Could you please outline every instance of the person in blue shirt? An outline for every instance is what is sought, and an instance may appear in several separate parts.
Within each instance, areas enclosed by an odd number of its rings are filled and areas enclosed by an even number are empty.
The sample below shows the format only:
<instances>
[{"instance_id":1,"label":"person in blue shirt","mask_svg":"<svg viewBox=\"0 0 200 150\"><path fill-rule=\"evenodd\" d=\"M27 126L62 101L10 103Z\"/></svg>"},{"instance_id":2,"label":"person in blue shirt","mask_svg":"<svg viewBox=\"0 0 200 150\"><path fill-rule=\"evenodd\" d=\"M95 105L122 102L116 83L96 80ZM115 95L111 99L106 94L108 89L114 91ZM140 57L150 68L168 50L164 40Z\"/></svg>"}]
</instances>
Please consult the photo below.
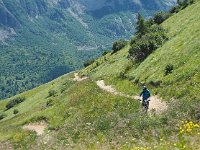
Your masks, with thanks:
<instances>
[{"instance_id":1,"label":"person in blue shirt","mask_svg":"<svg viewBox=\"0 0 200 150\"><path fill-rule=\"evenodd\" d=\"M147 101L150 96L151 95L149 90L148 90L146 86L144 86L142 91L140 95L141 97L142 95L142 106L144 106L146 99Z\"/></svg>"}]
</instances>

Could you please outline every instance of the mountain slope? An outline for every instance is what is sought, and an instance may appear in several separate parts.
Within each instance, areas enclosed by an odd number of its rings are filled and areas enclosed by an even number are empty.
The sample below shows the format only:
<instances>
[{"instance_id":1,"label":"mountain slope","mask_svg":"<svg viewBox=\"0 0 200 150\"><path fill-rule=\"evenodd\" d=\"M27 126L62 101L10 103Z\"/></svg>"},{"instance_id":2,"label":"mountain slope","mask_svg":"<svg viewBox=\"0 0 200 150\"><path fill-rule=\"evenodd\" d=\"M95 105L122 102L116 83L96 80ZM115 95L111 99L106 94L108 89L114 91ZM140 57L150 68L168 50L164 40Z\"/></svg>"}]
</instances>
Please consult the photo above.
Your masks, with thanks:
<instances>
[{"instance_id":1,"label":"mountain slope","mask_svg":"<svg viewBox=\"0 0 200 150\"><path fill-rule=\"evenodd\" d=\"M200 63L198 58L199 54L199 27L198 29L200 16L194 12L198 12L199 7L198 2L195 6L187 8L187 11L182 11L178 14L173 16L162 24L169 32L169 41L151 55L143 62L139 66L135 66L131 64L126 58L128 51L129 47L127 47L122 51L115 55L111 55L110 61L104 63L96 67L95 63L83 71L83 74L89 74L92 78L109 77L114 75L119 78L121 72L125 72L126 68L133 68L128 70L127 77L136 80L134 81L138 80L143 83L147 83L161 81L163 86L171 90L175 93L170 97L177 96L177 93L182 93L189 94L184 91L185 86L181 86L187 83L186 87L191 88L195 91L199 89L199 70L200 68L198 64ZM165 68L168 64L172 64L174 67L173 73L167 76L164 76ZM100 58L99 63L105 62L103 58ZM166 93L165 97L166 96L170 93Z\"/></svg>"},{"instance_id":2,"label":"mountain slope","mask_svg":"<svg viewBox=\"0 0 200 150\"><path fill-rule=\"evenodd\" d=\"M1 76L0 77L0 99L12 96L21 92L52 80L59 76L76 69L79 69L84 61L92 57L96 57L100 55L103 49L110 48L113 40L120 38L130 37L134 30L135 14L139 11L143 11L146 16L152 15L155 11L168 9L174 4L174 0L170 0L169 3L151 0L151 5L145 1L141 1L141 7L136 2L123 0L117 1L98 1L78 0L74 1L70 0L31 0L0 0L0 44L1 54L0 58L2 66L0 69ZM95 5L98 8L91 7Z\"/></svg>"},{"instance_id":3,"label":"mountain slope","mask_svg":"<svg viewBox=\"0 0 200 150\"><path fill-rule=\"evenodd\" d=\"M0 121L0 137L1 141L7 141L1 143L1 147L10 146L14 145L15 148L34 149L43 149L45 148L54 149L128 149L199 149L200 138L199 117L199 106L200 98L197 92L200 86L199 59L193 59L200 56L199 49L200 45L199 41L200 37L199 30L200 23L199 19L200 1L196 1L196 3L175 14L162 24L169 32L169 40L160 48L148 57L145 61L140 64L132 64L127 58L129 45L122 50L114 54L109 54L96 60L95 63L84 69L79 71L79 75L86 75L90 78L79 82L73 81L74 73L67 74L49 83L1 102L0 103L0 110L7 115L4 119ZM144 115L140 113L140 103L131 99L113 95L102 90L96 85L95 80L104 79L108 85L113 85L119 91L133 96L138 94L140 90L140 82L145 82L151 90L153 95L158 94L164 101L168 102L168 107L167 111L159 115L149 112L153 115ZM22 130L22 125L41 121L46 121L48 128L44 135L37 137L36 133ZM18 97L26 97L25 101L11 109L4 111L8 101ZM174 69L172 73L166 76L164 74L166 65L170 63L174 65ZM19 113L14 116L13 109L18 109ZM52 90L55 90L52 95Z\"/></svg>"}]
</instances>

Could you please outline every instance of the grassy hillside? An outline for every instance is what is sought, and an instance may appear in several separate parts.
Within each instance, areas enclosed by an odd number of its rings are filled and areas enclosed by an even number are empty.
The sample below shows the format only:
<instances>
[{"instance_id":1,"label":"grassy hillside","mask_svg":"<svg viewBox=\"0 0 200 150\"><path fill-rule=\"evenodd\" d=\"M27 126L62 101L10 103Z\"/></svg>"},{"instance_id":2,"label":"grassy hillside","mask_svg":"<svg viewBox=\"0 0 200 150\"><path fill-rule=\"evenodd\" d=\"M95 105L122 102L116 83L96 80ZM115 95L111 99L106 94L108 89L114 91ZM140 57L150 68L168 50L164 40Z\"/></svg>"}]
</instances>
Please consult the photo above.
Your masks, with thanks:
<instances>
[{"instance_id":1,"label":"grassy hillside","mask_svg":"<svg viewBox=\"0 0 200 150\"><path fill-rule=\"evenodd\" d=\"M162 47L157 50L144 61L140 64L133 64L127 59L129 46L124 49L116 54L113 55L109 54L105 57L98 60L93 64L81 72L90 76L93 78L110 78L110 76L119 78L121 73L125 74L126 79L142 83L153 84L159 81L163 84L161 84L162 88L158 88L160 93L165 95L162 96L175 97L183 97L190 94L197 95L196 92L199 88L199 72L200 68L198 64L200 64L200 60L198 58L200 54L199 29L200 21L200 15L197 13L200 7L198 0L195 4L173 16L169 19L163 23L163 27L168 30L169 37L169 41L165 43ZM165 67L169 64L173 65L174 67L173 73L165 76Z\"/></svg>"},{"instance_id":2,"label":"grassy hillside","mask_svg":"<svg viewBox=\"0 0 200 150\"><path fill-rule=\"evenodd\" d=\"M0 148L5 149L9 146L18 149L100 149L131 149L135 150L152 149L199 149L200 140L200 129L199 125L200 121L200 97L198 93L200 86L200 61L198 58L200 55L200 28L200 1L196 1L196 3L175 14L162 24L164 28L168 29L169 39L162 47L158 49L140 64L133 64L127 57L130 46L128 44L125 48L114 54L110 53L98 59L91 65L80 71L80 75L86 75L90 78L81 82L73 81L73 72L32 90L0 102L0 113L5 115L4 119L0 120ZM106 83L114 86L117 90L130 95L137 95L142 84L146 83L154 95L158 94L169 106L167 111L158 115L152 112L148 115L141 114L140 108L140 103L132 99L118 96L103 91L96 85L95 80L105 79ZM45 121L48 125L44 135L38 137L35 132L26 131L21 128L24 124ZM24 97L25 101L8 110L5 109L6 103L18 97ZM165 75L165 67L169 64L173 65L174 69L171 74ZM14 115L13 113L14 109L18 109L19 113Z\"/></svg>"},{"instance_id":3,"label":"grassy hillside","mask_svg":"<svg viewBox=\"0 0 200 150\"><path fill-rule=\"evenodd\" d=\"M63 0L50 1L48 0L34 0L30 1L24 0L0 0L0 61L1 65L0 72L0 99L4 99L10 97L48 82L71 71L79 69L83 66L83 62L89 59L99 57L104 49L110 48L114 40L121 38L129 38L134 31L135 19L135 15L140 9L145 16L150 16L158 10L166 10L175 3L173 0L167 3L160 0L151 0L150 2L142 1L142 6L137 5L136 2L131 1L129 2L118 3L107 2L113 5L111 8L106 6L96 11L92 9L93 11L87 10L87 6L96 5L98 9L100 2L86 1L86 6L83 5L84 1L80 0L75 1Z\"/></svg>"}]
</instances>

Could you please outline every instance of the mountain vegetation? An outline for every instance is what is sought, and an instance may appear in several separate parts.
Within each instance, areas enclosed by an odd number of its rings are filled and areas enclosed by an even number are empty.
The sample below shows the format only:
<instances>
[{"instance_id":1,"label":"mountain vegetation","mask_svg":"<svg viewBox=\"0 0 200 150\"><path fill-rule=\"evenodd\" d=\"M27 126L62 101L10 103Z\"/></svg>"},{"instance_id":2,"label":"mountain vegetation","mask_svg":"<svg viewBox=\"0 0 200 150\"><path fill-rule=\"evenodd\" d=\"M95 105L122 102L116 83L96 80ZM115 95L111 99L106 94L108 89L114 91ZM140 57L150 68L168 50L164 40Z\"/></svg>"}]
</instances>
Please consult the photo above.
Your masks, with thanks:
<instances>
[{"instance_id":1,"label":"mountain vegetation","mask_svg":"<svg viewBox=\"0 0 200 150\"><path fill-rule=\"evenodd\" d=\"M135 17L135 13L140 10L147 16L151 15L158 10L165 10L174 4L174 0L166 1L158 1L152 0L148 2L144 1L137 3L133 1L121 0L108 1L104 0L92 1L94 0L79 0L75 1L65 0L19 0L0 0L0 61L1 65L0 72L0 99L7 98L52 80L64 74L73 70L80 69L85 61L100 56L103 50L111 48L113 40L129 37L134 31Z\"/></svg>"},{"instance_id":2,"label":"mountain vegetation","mask_svg":"<svg viewBox=\"0 0 200 150\"><path fill-rule=\"evenodd\" d=\"M160 25L153 24L147 28L149 30L144 34L153 34L160 35L164 34L167 38L157 48L152 50L145 58L139 61L135 61L134 52L130 54L134 59L129 59L130 52L134 43L143 39L143 35L137 36L129 41L125 47L114 53L110 52L97 59L87 67L78 71L80 77L88 77L79 81L74 78L74 72L66 74L48 83L0 102L0 149L86 149L111 149L134 150L156 149L160 150L173 149L199 149L200 137L200 97L198 93L200 86L200 59L198 59L200 55L200 32L199 28L200 24L200 1L196 0L194 3L176 13L171 14L169 18ZM153 110L149 110L148 114L141 113L141 106L140 102L132 98L107 92L99 88L95 81L104 80L107 85L111 85L118 91L125 94L134 96L140 94L141 86L145 84L151 91L152 95L157 95L162 101L167 103L167 109L160 112ZM24 125L33 124L44 122L48 125L43 135L37 135L36 131L31 131L23 129ZM5 106L16 99L24 99L24 101L7 110ZM13 113L15 109L19 112ZM157 30L152 30L155 26Z\"/></svg>"}]
</instances>

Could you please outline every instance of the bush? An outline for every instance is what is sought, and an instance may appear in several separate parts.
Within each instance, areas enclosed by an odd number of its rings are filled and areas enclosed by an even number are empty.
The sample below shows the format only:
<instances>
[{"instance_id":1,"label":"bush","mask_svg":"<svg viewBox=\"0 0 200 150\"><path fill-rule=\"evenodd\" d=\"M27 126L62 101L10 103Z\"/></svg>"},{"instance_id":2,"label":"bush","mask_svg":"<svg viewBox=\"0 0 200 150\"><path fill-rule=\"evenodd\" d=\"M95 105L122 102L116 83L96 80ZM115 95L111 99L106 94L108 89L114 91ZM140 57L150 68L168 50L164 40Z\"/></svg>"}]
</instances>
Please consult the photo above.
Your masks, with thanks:
<instances>
[{"instance_id":1,"label":"bush","mask_svg":"<svg viewBox=\"0 0 200 150\"><path fill-rule=\"evenodd\" d=\"M161 85L162 81L158 80L158 81L153 82L155 81L150 81L149 83L151 86L158 87Z\"/></svg>"},{"instance_id":2,"label":"bush","mask_svg":"<svg viewBox=\"0 0 200 150\"><path fill-rule=\"evenodd\" d=\"M0 113L0 120L4 119L6 116L6 114L2 113Z\"/></svg>"},{"instance_id":3,"label":"bush","mask_svg":"<svg viewBox=\"0 0 200 150\"><path fill-rule=\"evenodd\" d=\"M104 56L109 53L111 52L108 50L107 50L103 52L102 55L103 56Z\"/></svg>"},{"instance_id":4,"label":"bush","mask_svg":"<svg viewBox=\"0 0 200 150\"><path fill-rule=\"evenodd\" d=\"M194 0L177 0L178 5L182 8L180 9L183 9L187 7L189 5L193 4L194 2Z\"/></svg>"},{"instance_id":5,"label":"bush","mask_svg":"<svg viewBox=\"0 0 200 150\"><path fill-rule=\"evenodd\" d=\"M152 18L148 19L150 20L145 21L146 27L149 28L153 25L155 24L154 19Z\"/></svg>"},{"instance_id":6,"label":"bush","mask_svg":"<svg viewBox=\"0 0 200 150\"><path fill-rule=\"evenodd\" d=\"M15 114L19 113L19 110L18 109L14 109L13 114Z\"/></svg>"},{"instance_id":7,"label":"bush","mask_svg":"<svg viewBox=\"0 0 200 150\"><path fill-rule=\"evenodd\" d=\"M169 64L165 67L165 75L167 75L171 73L172 73L173 69L173 65Z\"/></svg>"},{"instance_id":8,"label":"bush","mask_svg":"<svg viewBox=\"0 0 200 150\"><path fill-rule=\"evenodd\" d=\"M138 62L142 61L148 56L155 50L161 46L162 46L164 42L168 39L166 35L166 31L160 26L159 25L155 25L150 28L149 33L148 33L144 35L140 38L134 38L131 42L131 48L129 50L129 58L130 58L135 61Z\"/></svg>"},{"instance_id":9,"label":"bush","mask_svg":"<svg viewBox=\"0 0 200 150\"><path fill-rule=\"evenodd\" d=\"M156 24L160 24L170 17L170 13L166 12L161 12L163 11L159 12L155 14L153 19Z\"/></svg>"},{"instance_id":10,"label":"bush","mask_svg":"<svg viewBox=\"0 0 200 150\"><path fill-rule=\"evenodd\" d=\"M48 97L55 96L57 92L55 90L51 90L47 93L49 94Z\"/></svg>"},{"instance_id":11,"label":"bush","mask_svg":"<svg viewBox=\"0 0 200 150\"><path fill-rule=\"evenodd\" d=\"M121 40L114 42L113 45L112 50L114 51L111 53L115 53L125 47L127 43L127 41L121 39Z\"/></svg>"},{"instance_id":12,"label":"bush","mask_svg":"<svg viewBox=\"0 0 200 150\"><path fill-rule=\"evenodd\" d=\"M49 99L46 104L47 107L53 106L53 100L51 99Z\"/></svg>"},{"instance_id":13,"label":"bush","mask_svg":"<svg viewBox=\"0 0 200 150\"><path fill-rule=\"evenodd\" d=\"M91 60L86 60L88 61L84 62L84 67L86 67L94 63L95 61L95 59L89 59Z\"/></svg>"},{"instance_id":14,"label":"bush","mask_svg":"<svg viewBox=\"0 0 200 150\"><path fill-rule=\"evenodd\" d=\"M136 44L138 39L137 37L133 37L131 40L130 45Z\"/></svg>"},{"instance_id":15,"label":"bush","mask_svg":"<svg viewBox=\"0 0 200 150\"><path fill-rule=\"evenodd\" d=\"M124 72L120 72L119 78L120 77L122 79L126 79L126 77Z\"/></svg>"},{"instance_id":16,"label":"bush","mask_svg":"<svg viewBox=\"0 0 200 150\"><path fill-rule=\"evenodd\" d=\"M180 6L175 6L171 8L169 12L173 14L174 13L178 13L180 10Z\"/></svg>"},{"instance_id":17,"label":"bush","mask_svg":"<svg viewBox=\"0 0 200 150\"><path fill-rule=\"evenodd\" d=\"M18 104L23 102L25 99L26 98L22 98L18 97L19 98L16 98L12 100L10 100L6 106L6 108L7 110L13 107Z\"/></svg>"},{"instance_id":18,"label":"bush","mask_svg":"<svg viewBox=\"0 0 200 150\"><path fill-rule=\"evenodd\" d=\"M177 4L179 5L172 7L172 10L171 8L170 13L177 13L181 10L194 3L194 0L177 0Z\"/></svg>"}]
</instances>

